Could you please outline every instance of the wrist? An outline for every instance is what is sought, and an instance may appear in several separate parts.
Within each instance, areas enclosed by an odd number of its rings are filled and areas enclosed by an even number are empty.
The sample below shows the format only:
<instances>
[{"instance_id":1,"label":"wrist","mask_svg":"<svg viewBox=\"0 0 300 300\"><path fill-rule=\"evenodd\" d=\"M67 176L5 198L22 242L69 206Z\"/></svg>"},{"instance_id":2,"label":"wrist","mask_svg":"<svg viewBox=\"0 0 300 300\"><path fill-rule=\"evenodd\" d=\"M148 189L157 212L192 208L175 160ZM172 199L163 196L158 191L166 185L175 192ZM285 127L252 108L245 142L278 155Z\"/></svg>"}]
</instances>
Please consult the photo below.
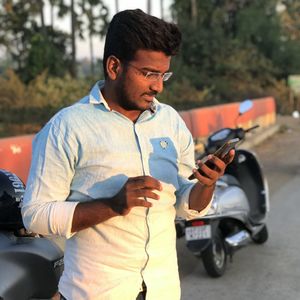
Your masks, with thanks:
<instances>
[{"instance_id":1,"label":"wrist","mask_svg":"<svg viewBox=\"0 0 300 300\"><path fill-rule=\"evenodd\" d=\"M117 197L118 196L113 196L113 197L106 199L103 202L103 204L107 206L111 214L111 216L119 216L124 215L124 212L126 209L124 205L124 204L121 203Z\"/></svg>"},{"instance_id":2,"label":"wrist","mask_svg":"<svg viewBox=\"0 0 300 300\"><path fill-rule=\"evenodd\" d=\"M203 189L208 189L206 190L213 189L214 189L216 185L216 182L214 182L211 184L205 184L199 181L196 183L200 185L199 186Z\"/></svg>"}]
</instances>

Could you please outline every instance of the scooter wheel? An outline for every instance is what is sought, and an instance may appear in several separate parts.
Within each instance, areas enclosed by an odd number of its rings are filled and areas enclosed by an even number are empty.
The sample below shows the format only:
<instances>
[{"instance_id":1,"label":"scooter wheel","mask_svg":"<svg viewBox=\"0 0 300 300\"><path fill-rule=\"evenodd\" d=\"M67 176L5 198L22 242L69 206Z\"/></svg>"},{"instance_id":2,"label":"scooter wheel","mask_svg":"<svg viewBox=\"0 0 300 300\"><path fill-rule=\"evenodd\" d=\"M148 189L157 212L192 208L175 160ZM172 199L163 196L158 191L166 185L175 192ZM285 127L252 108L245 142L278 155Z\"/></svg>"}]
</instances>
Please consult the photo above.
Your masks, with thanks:
<instances>
[{"instance_id":1,"label":"scooter wheel","mask_svg":"<svg viewBox=\"0 0 300 300\"><path fill-rule=\"evenodd\" d=\"M212 237L212 241L210 245L203 251L202 256L203 265L209 276L216 278L217 277L221 277L224 273L226 268L227 258L227 254L224 241L221 232L218 228L214 236Z\"/></svg>"},{"instance_id":2,"label":"scooter wheel","mask_svg":"<svg viewBox=\"0 0 300 300\"><path fill-rule=\"evenodd\" d=\"M256 235L252 236L252 240L256 243L258 244L262 244L266 242L268 239L268 232L267 227L265 224L263 227Z\"/></svg>"}]
</instances>

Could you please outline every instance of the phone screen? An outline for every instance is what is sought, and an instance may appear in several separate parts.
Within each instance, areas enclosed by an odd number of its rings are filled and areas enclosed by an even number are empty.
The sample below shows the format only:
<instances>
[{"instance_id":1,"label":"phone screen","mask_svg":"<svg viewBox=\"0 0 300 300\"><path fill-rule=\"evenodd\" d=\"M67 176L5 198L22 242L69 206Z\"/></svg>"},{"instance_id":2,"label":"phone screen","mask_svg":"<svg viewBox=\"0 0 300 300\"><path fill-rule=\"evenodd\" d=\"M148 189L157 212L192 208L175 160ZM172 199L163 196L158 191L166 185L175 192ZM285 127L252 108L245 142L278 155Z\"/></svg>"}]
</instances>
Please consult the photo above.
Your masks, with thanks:
<instances>
[{"instance_id":1,"label":"phone screen","mask_svg":"<svg viewBox=\"0 0 300 300\"><path fill-rule=\"evenodd\" d=\"M234 138L236 139L232 139L226 142L219 148L216 151L213 155L218 157L219 158L223 158L228 154L230 150L235 148L236 144L241 140L238 138Z\"/></svg>"}]
</instances>

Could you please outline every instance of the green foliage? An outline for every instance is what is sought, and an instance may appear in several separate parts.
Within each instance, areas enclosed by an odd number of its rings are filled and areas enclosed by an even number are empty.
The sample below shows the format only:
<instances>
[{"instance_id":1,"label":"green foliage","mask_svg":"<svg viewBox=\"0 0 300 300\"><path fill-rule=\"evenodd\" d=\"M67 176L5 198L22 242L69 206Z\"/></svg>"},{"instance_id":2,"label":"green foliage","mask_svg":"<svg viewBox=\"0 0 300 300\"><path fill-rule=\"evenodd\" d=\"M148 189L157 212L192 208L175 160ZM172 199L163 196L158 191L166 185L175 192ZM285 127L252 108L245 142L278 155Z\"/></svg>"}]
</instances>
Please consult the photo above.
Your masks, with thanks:
<instances>
[{"instance_id":1,"label":"green foliage","mask_svg":"<svg viewBox=\"0 0 300 300\"><path fill-rule=\"evenodd\" d=\"M102 0L75 0L71 2L75 4L70 6L70 1L60 0L0 0L0 46L4 46L14 62L11 67L16 71L23 81L27 83L47 69L49 75L62 77L68 72L76 78L76 55L75 42L77 37L84 39L84 31L88 33L91 57L91 74L94 75L94 64L95 60L93 50L93 42L92 38L96 36L103 38L108 24L108 10ZM55 17L65 17L67 14L72 16L72 29L71 34L66 33L56 29L54 22ZM44 8L47 3L50 5L51 17L51 24L45 25Z\"/></svg>"},{"instance_id":2,"label":"green foliage","mask_svg":"<svg viewBox=\"0 0 300 300\"><path fill-rule=\"evenodd\" d=\"M211 92L209 89L197 90L187 78L183 78L180 80L175 80L168 85L164 90L162 94L157 97L162 100L162 102L169 104L176 108L178 110L186 110L205 105L208 105L207 100L211 97Z\"/></svg>"},{"instance_id":3,"label":"green foliage","mask_svg":"<svg viewBox=\"0 0 300 300\"><path fill-rule=\"evenodd\" d=\"M176 98L175 104L179 107L184 107L188 103L199 106L210 104L215 104L265 96L277 96L278 108L289 107L281 103L288 102L289 91L284 82L288 75L292 73L300 73L300 61L299 42L291 37L284 29L284 23L276 9L278 1L274 0L213 0L189 1L175 0L172 8L174 17L181 29L183 34L182 48L179 57L175 58L174 67L176 78L180 84L180 89L175 83L170 85L169 90L166 94L168 99ZM182 99L182 103L178 103L178 99ZM192 97L194 101L186 99ZM191 4L196 2L196 7ZM181 70L177 75L176 70ZM185 93L180 96L180 92Z\"/></svg>"},{"instance_id":4,"label":"green foliage","mask_svg":"<svg viewBox=\"0 0 300 300\"><path fill-rule=\"evenodd\" d=\"M72 79L69 75L62 78L54 77L48 77L46 71L25 85L20 79L12 70L8 70L4 77L0 77L0 108L1 112L0 119L0 136L6 136L33 133L37 132L58 110L75 102L84 96L89 90L94 81Z\"/></svg>"},{"instance_id":5,"label":"green foliage","mask_svg":"<svg viewBox=\"0 0 300 300\"><path fill-rule=\"evenodd\" d=\"M7 4L0 6L0 44L6 47L14 63L12 66L24 82L28 82L47 69L49 74L55 76L63 76L68 70L70 58L67 52L67 46L69 42L68 34L63 33L50 26L45 26L45 24L38 25L37 18L39 15L43 21L43 12L39 10L43 5L43 1L36 1L32 0L25 3L22 1L1 1Z\"/></svg>"},{"instance_id":6,"label":"green foliage","mask_svg":"<svg viewBox=\"0 0 300 300\"><path fill-rule=\"evenodd\" d=\"M26 82L28 82L32 80L42 73L43 71L47 70L48 74L52 76L58 76L63 77L67 72L69 68L70 63L70 59L66 52L66 47L65 43L68 39L68 35L58 31L54 31L51 27L48 27L46 35L40 32L35 33L32 37L30 41L30 47L28 51L27 56L24 62L24 68L20 68L18 72L23 80Z\"/></svg>"},{"instance_id":7,"label":"green foliage","mask_svg":"<svg viewBox=\"0 0 300 300\"><path fill-rule=\"evenodd\" d=\"M300 74L300 2L295 0L282 0L284 10L278 11L278 0L174 0L172 7L172 14L182 32L182 45L180 54L172 60L172 69L174 75L159 98L180 110L266 96L272 96L276 99L278 111L282 113L289 113L294 109L291 92L286 85L286 80L289 74ZM99 69L100 61L95 65L92 37L97 36L104 37L108 22L108 9L103 0L74 0L74 6L70 6L70 1L62 0L48 0L51 12L51 24L46 25L44 21L43 8L47 0L0 0L0 46L5 47L10 56L8 60L0 62L0 74L9 66L15 70L8 70L0 79L0 135L9 135L36 132L57 110L72 103L86 94L92 83L103 76ZM91 56L90 61L84 61L76 65L80 79L72 79L68 74L75 69L75 51L69 51L75 44L75 37L84 38L84 30L88 35ZM63 17L73 13L72 35L57 30L54 23L55 17ZM96 78L87 79L87 75L98 73Z\"/></svg>"}]
</instances>

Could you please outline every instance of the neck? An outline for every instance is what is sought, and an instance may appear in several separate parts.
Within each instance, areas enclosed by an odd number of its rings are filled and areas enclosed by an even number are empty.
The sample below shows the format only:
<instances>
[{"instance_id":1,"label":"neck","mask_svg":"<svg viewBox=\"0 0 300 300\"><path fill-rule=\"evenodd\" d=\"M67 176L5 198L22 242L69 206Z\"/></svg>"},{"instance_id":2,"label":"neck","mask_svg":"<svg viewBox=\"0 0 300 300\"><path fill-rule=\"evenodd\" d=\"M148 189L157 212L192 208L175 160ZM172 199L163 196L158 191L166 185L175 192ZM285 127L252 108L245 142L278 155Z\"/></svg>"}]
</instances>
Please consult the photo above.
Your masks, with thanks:
<instances>
[{"instance_id":1,"label":"neck","mask_svg":"<svg viewBox=\"0 0 300 300\"><path fill-rule=\"evenodd\" d=\"M102 87L101 92L110 109L118 112L126 117L135 123L142 112L138 110L128 110L119 105L118 100L117 102L118 97L116 93L116 89L112 87L108 84L104 84L103 89Z\"/></svg>"}]
</instances>

